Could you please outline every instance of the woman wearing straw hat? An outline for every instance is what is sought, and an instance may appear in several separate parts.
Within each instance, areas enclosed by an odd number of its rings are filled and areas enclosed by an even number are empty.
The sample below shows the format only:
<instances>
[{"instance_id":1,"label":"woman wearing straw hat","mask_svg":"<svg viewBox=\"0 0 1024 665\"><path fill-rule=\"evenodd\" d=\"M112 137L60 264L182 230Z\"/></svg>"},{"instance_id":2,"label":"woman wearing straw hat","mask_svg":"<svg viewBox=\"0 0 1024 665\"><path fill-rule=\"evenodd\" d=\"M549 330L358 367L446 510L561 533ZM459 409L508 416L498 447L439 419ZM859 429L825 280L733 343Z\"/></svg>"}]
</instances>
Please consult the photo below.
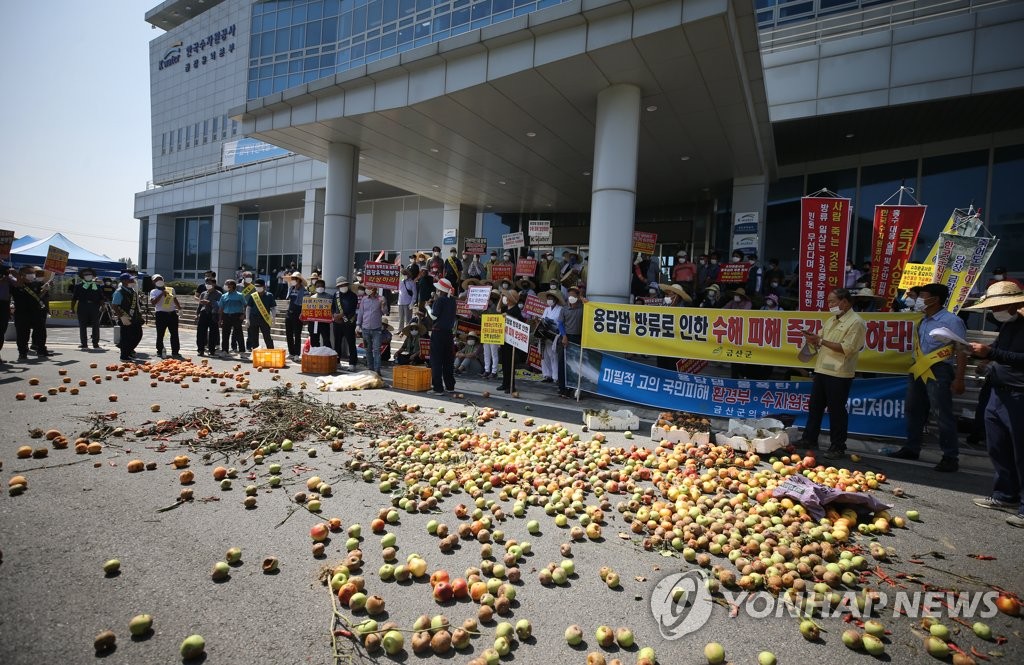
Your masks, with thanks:
<instances>
[{"instance_id":1,"label":"woman wearing straw hat","mask_svg":"<svg viewBox=\"0 0 1024 665\"><path fill-rule=\"evenodd\" d=\"M502 345L501 352L502 380L497 389L510 394L514 391L514 361L518 350L506 342ZM513 290L502 292L498 312L517 320L523 321L523 314L519 304L519 293Z\"/></svg>"},{"instance_id":2,"label":"woman wearing straw hat","mask_svg":"<svg viewBox=\"0 0 1024 665\"><path fill-rule=\"evenodd\" d=\"M870 287L865 287L860 289L855 290L851 295L853 302L853 309L857 312L874 312L878 311L880 304L886 299L882 296L876 295Z\"/></svg>"},{"instance_id":3,"label":"woman wearing straw hat","mask_svg":"<svg viewBox=\"0 0 1024 665\"><path fill-rule=\"evenodd\" d=\"M692 298L682 285L673 283L674 284L659 284L658 287L663 294L663 302L665 306L678 307L688 305L692 303Z\"/></svg>"},{"instance_id":4,"label":"woman wearing straw hat","mask_svg":"<svg viewBox=\"0 0 1024 665\"><path fill-rule=\"evenodd\" d=\"M739 287L727 294L729 298L727 303L722 306L723 309L746 310L752 309L752 304L751 300L748 296L744 287Z\"/></svg>"},{"instance_id":5,"label":"woman wearing straw hat","mask_svg":"<svg viewBox=\"0 0 1024 665\"><path fill-rule=\"evenodd\" d=\"M423 362L420 352L420 340L423 339L426 333L426 328L420 322L414 321L406 326L401 330L404 340L402 345L395 357L395 361L397 365L421 365Z\"/></svg>"},{"instance_id":6,"label":"woman wearing straw hat","mask_svg":"<svg viewBox=\"0 0 1024 665\"><path fill-rule=\"evenodd\" d=\"M1015 527L1024 528L1024 317L1020 316L1024 304L1024 288L1006 279L989 286L984 297L968 310L989 310L1001 326L995 342L990 345L975 343L969 344L971 355L987 361L985 385L991 389L985 410L985 428L987 449L995 471L995 478L991 495L973 500L980 507L1012 512L1005 522Z\"/></svg>"},{"instance_id":7,"label":"woman wearing straw hat","mask_svg":"<svg viewBox=\"0 0 1024 665\"><path fill-rule=\"evenodd\" d=\"M303 298L307 297L309 293L306 288L306 279L297 271L291 274L289 280L289 286L286 296L288 303L285 320L286 337L289 356L296 362L301 361L302 333L301 310Z\"/></svg>"},{"instance_id":8,"label":"woman wearing straw hat","mask_svg":"<svg viewBox=\"0 0 1024 665\"><path fill-rule=\"evenodd\" d=\"M552 383L558 381L559 377L558 349L560 340L557 334L550 339L542 341L542 350L541 369L543 377L542 383ZM565 302L560 290L551 290L541 294L545 300L546 306L541 319L549 321L552 329L557 330L557 323L560 319Z\"/></svg>"}]
</instances>

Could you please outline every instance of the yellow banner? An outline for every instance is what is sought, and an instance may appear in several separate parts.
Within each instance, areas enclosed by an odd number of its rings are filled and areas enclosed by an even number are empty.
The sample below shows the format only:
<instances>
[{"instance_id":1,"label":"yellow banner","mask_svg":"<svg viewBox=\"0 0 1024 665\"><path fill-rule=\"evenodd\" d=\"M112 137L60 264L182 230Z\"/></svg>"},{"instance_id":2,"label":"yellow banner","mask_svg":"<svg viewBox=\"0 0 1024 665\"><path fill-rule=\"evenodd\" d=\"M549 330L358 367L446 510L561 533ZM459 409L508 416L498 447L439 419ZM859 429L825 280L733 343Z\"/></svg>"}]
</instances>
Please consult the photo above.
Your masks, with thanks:
<instances>
[{"instance_id":1,"label":"yellow banner","mask_svg":"<svg viewBox=\"0 0 1024 665\"><path fill-rule=\"evenodd\" d=\"M816 334L831 314L827 312L787 312L664 307L586 302L584 309L582 346L595 350L787 367L813 367L814 361L802 362L796 358L804 340L801 331L809 327ZM916 326L922 314L861 313L867 324L865 347L859 355L857 371L896 374L906 374L912 365Z\"/></svg>"},{"instance_id":2,"label":"yellow banner","mask_svg":"<svg viewBox=\"0 0 1024 665\"><path fill-rule=\"evenodd\" d=\"M903 290L918 286L922 286L933 282L934 265L930 263L906 263L898 288Z\"/></svg>"},{"instance_id":3,"label":"yellow banner","mask_svg":"<svg viewBox=\"0 0 1024 665\"><path fill-rule=\"evenodd\" d=\"M955 209L947 221L946 225L943 228L925 259L923 263L929 266L934 266L939 249L941 240L941 233L952 233L956 222L957 213Z\"/></svg>"},{"instance_id":4,"label":"yellow banner","mask_svg":"<svg viewBox=\"0 0 1024 665\"><path fill-rule=\"evenodd\" d=\"M504 315L498 314L484 314L481 318L481 322L480 339L482 344L504 344L505 328Z\"/></svg>"}]
</instances>

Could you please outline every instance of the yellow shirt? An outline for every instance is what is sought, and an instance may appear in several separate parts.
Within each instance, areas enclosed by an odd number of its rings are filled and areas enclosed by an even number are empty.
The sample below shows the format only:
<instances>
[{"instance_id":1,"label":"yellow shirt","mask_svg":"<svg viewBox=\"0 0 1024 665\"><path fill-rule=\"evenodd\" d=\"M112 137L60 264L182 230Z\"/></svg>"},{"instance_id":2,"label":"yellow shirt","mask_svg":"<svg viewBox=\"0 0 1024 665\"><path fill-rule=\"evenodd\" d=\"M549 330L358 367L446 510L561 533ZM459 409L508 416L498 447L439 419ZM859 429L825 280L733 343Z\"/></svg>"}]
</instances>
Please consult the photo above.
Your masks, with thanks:
<instances>
[{"instance_id":1,"label":"yellow shirt","mask_svg":"<svg viewBox=\"0 0 1024 665\"><path fill-rule=\"evenodd\" d=\"M864 345L866 333L866 323L853 309L838 317L831 317L824 323L821 334L823 342L835 342L842 346L843 352L834 351L822 345L817 356L815 367L816 372L841 378L850 378L854 377L858 356Z\"/></svg>"}]
</instances>

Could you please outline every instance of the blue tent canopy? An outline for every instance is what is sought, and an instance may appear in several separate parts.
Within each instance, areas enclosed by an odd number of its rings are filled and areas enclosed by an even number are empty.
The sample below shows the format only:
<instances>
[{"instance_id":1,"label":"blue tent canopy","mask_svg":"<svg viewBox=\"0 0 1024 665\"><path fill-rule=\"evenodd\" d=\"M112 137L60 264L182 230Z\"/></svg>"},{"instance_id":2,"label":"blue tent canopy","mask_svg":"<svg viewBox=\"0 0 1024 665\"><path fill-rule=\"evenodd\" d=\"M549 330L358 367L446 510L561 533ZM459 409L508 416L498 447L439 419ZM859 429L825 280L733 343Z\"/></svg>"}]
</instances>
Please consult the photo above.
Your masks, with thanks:
<instances>
[{"instance_id":1,"label":"blue tent canopy","mask_svg":"<svg viewBox=\"0 0 1024 665\"><path fill-rule=\"evenodd\" d=\"M12 251L15 251L24 246L37 242L39 238L29 235L24 236L13 241L12 247Z\"/></svg>"},{"instance_id":2,"label":"blue tent canopy","mask_svg":"<svg viewBox=\"0 0 1024 665\"><path fill-rule=\"evenodd\" d=\"M79 268L89 267L99 272L122 272L125 267L123 263L112 259L104 255L94 253L78 245L60 233L55 233L51 236L26 244L20 244L16 241L12 248L11 262L13 266L34 265L42 266L45 261L49 246L54 246L69 252L68 272L77 272Z\"/></svg>"}]
</instances>

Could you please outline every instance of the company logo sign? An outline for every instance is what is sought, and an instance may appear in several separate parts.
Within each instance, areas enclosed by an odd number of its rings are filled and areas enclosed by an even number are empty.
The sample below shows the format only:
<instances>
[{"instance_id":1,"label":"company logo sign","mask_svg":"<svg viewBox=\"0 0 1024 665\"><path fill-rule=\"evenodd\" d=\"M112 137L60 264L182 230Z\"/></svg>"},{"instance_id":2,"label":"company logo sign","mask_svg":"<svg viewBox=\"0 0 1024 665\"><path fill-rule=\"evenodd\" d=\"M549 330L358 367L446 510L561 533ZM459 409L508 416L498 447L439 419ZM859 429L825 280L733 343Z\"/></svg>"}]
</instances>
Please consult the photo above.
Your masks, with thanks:
<instances>
[{"instance_id":1,"label":"company logo sign","mask_svg":"<svg viewBox=\"0 0 1024 665\"><path fill-rule=\"evenodd\" d=\"M159 70L163 70L172 66L180 62L183 42L179 41L174 43L159 62Z\"/></svg>"},{"instance_id":2,"label":"company logo sign","mask_svg":"<svg viewBox=\"0 0 1024 665\"><path fill-rule=\"evenodd\" d=\"M650 607L663 639L674 640L699 630L711 617L713 600L707 586L708 574L704 571L699 569L681 573L668 574L657 583L650 597Z\"/></svg>"}]
</instances>

